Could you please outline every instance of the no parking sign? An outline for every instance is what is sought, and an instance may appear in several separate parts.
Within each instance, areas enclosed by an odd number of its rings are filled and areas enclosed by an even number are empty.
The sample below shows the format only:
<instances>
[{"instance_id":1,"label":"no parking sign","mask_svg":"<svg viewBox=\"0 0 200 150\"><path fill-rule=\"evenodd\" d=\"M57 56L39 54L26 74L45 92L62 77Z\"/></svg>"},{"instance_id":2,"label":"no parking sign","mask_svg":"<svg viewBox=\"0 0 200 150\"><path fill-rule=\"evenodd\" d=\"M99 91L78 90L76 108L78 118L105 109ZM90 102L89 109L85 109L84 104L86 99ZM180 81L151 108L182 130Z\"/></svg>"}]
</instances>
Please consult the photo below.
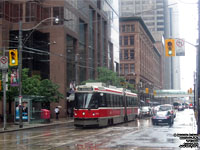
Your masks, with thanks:
<instances>
[{"instance_id":1,"label":"no parking sign","mask_svg":"<svg viewBox=\"0 0 200 150\"><path fill-rule=\"evenodd\" d=\"M185 56L185 43L184 39L175 39L175 46L176 56Z\"/></svg>"}]
</instances>

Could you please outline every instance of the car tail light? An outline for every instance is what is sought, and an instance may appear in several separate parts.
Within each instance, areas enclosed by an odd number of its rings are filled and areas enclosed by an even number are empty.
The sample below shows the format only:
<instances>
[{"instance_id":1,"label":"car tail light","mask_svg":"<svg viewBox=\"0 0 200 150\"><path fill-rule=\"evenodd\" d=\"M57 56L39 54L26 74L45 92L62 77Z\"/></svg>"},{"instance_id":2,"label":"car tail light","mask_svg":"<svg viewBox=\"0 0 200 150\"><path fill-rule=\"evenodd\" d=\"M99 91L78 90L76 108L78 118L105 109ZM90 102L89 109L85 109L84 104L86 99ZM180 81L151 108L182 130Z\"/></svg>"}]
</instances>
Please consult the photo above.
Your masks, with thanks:
<instances>
[{"instance_id":1,"label":"car tail light","mask_svg":"<svg viewBox=\"0 0 200 150\"><path fill-rule=\"evenodd\" d=\"M171 114L173 114L173 110L172 109Z\"/></svg>"},{"instance_id":2,"label":"car tail light","mask_svg":"<svg viewBox=\"0 0 200 150\"><path fill-rule=\"evenodd\" d=\"M151 117L154 119L156 119L156 116Z\"/></svg>"}]
</instances>

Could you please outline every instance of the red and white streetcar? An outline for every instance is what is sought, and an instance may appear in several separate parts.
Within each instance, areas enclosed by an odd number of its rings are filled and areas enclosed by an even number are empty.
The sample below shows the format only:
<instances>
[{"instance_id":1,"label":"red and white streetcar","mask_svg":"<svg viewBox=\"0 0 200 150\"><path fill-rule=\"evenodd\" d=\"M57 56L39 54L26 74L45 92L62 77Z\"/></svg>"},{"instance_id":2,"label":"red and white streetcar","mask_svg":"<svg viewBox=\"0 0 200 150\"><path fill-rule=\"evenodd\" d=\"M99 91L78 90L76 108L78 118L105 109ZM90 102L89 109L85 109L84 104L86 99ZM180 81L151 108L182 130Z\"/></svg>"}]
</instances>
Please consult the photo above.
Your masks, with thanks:
<instances>
[{"instance_id":1,"label":"red and white streetcar","mask_svg":"<svg viewBox=\"0 0 200 150\"><path fill-rule=\"evenodd\" d=\"M133 120L137 117L138 113L138 103L137 94L133 93L129 91L123 90L123 88L117 88L113 86L106 87L103 83L86 83L85 85L81 85L76 87L75 96L74 120L74 125L77 126L100 126L98 127L105 126L120 123L127 121Z\"/></svg>"}]
</instances>

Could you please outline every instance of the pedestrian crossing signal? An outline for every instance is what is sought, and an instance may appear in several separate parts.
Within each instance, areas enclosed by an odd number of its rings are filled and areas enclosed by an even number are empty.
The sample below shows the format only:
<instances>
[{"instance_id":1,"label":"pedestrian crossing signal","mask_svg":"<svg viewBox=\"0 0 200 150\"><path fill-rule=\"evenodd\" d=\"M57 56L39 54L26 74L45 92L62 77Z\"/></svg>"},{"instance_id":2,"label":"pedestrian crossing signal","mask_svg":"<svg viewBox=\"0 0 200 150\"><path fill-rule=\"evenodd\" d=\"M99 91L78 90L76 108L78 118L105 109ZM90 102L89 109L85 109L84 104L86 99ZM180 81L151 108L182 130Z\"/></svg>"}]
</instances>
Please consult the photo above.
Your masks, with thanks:
<instances>
[{"instance_id":1,"label":"pedestrian crossing signal","mask_svg":"<svg viewBox=\"0 0 200 150\"><path fill-rule=\"evenodd\" d=\"M165 42L165 48L166 56L170 57L171 56L175 56L175 40L173 39L166 39Z\"/></svg>"}]
</instances>

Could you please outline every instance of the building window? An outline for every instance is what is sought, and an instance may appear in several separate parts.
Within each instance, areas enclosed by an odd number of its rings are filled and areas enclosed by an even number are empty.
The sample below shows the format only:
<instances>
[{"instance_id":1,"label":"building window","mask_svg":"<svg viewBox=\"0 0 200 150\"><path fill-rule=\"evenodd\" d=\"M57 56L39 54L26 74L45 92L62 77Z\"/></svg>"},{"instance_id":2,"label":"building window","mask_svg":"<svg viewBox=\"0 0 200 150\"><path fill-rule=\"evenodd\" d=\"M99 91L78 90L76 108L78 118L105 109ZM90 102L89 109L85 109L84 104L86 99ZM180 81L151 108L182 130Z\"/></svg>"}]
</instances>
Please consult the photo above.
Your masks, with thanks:
<instances>
[{"instance_id":1,"label":"building window","mask_svg":"<svg viewBox=\"0 0 200 150\"><path fill-rule=\"evenodd\" d=\"M36 15L37 17L36 12L35 10L38 10L36 9L37 7L38 6L34 3L27 2L26 5L26 22L29 22L37 20L36 19Z\"/></svg>"},{"instance_id":2,"label":"building window","mask_svg":"<svg viewBox=\"0 0 200 150\"><path fill-rule=\"evenodd\" d=\"M125 32L125 25L122 25L122 32Z\"/></svg>"},{"instance_id":3,"label":"building window","mask_svg":"<svg viewBox=\"0 0 200 150\"><path fill-rule=\"evenodd\" d=\"M135 64L130 64L130 72L133 73L135 72Z\"/></svg>"},{"instance_id":4,"label":"building window","mask_svg":"<svg viewBox=\"0 0 200 150\"><path fill-rule=\"evenodd\" d=\"M19 20L22 20L23 11L22 4L20 3L18 4L10 4L11 10L10 14L11 12L11 22L19 22Z\"/></svg>"},{"instance_id":5,"label":"building window","mask_svg":"<svg viewBox=\"0 0 200 150\"><path fill-rule=\"evenodd\" d=\"M128 64L125 64L124 67L124 72L126 76L128 73Z\"/></svg>"},{"instance_id":6,"label":"building window","mask_svg":"<svg viewBox=\"0 0 200 150\"><path fill-rule=\"evenodd\" d=\"M124 36L124 45L128 45L128 36Z\"/></svg>"},{"instance_id":7,"label":"building window","mask_svg":"<svg viewBox=\"0 0 200 150\"><path fill-rule=\"evenodd\" d=\"M134 57L134 49L131 49L130 52L130 59L132 59L133 61Z\"/></svg>"},{"instance_id":8,"label":"building window","mask_svg":"<svg viewBox=\"0 0 200 150\"><path fill-rule=\"evenodd\" d=\"M159 17L158 15L157 20L164 20L164 17L160 16Z\"/></svg>"},{"instance_id":9,"label":"building window","mask_svg":"<svg viewBox=\"0 0 200 150\"><path fill-rule=\"evenodd\" d=\"M164 25L164 22L157 22L157 25Z\"/></svg>"},{"instance_id":10,"label":"building window","mask_svg":"<svg viewBox=\"0 0 200 150\"><path fill-rule=\"evenodd\" d=\"M0 18L3 18L3 2L0 2Z\"/></svg>"},{"instance_id":11,"label":"building window","mask_svg":"<svg viewBox=\"0 0 200 150\"><path fill-rule=\"evenodd\" d=\"M131 32L135 32L135 26L133 25L131 25Z\"/></svg>"},{"instance_id":12,"label":"building window","mask_svg":"<svg viewBox=\"0 0 200 150\"><path fill-rule=\"evenodd\" d=\"M134 36L130 36L130 45L134 45Z\"/></svg>"},{"instance_id":13,"label":"building window","mask_svg":"<svg viewBox=\"0 0 200 150\"><path fill-rule=\"evenodd\" d=\"M120 74L123 74L123 64L120 64Z\"/></svg>"},{"instance_id":14,"label":"building window","mask_svg":"<svg viewBox=\"0 0 200 150\"><path fill-rule=\"evenodd\" d=\"M130 25L126 25L126 32L130 32Z\"/></svg>"},{"instance_id":15,"label":"building window","mask_svg":"<svg viewBox=\"0 0 200 150\"><path fill-rule=\"evenodd\" d=\"M126 48L124 51L124 60L127 60L128 58L128 50Z\"/></svg>"},{"instance_id":16,"label":"building window","mask_svg":"<svg viewBox=\"0 0 200 150\"><path fill-rule=\"evenodd\" d=\"M120 60L122 60L122 51L120 51Z\"/></svg>"},{"instance_id":17,"label":"building window","mask_svg":"<svg viewBox=\"0 0 200 150\"><path fill-rule=\"evenodd\" d=\"M164 31L164 28L158 28L157 31Z\"/></svg>"},{"instance_id":18,"label":"building window","mask_svg":"<svg viewBox=\"0 0 200 150\"><path fill-rule=\"evenodd\" d=\"M120 36L120 46L122 46L122 36Z\"/></svg>"}]
</instances>

